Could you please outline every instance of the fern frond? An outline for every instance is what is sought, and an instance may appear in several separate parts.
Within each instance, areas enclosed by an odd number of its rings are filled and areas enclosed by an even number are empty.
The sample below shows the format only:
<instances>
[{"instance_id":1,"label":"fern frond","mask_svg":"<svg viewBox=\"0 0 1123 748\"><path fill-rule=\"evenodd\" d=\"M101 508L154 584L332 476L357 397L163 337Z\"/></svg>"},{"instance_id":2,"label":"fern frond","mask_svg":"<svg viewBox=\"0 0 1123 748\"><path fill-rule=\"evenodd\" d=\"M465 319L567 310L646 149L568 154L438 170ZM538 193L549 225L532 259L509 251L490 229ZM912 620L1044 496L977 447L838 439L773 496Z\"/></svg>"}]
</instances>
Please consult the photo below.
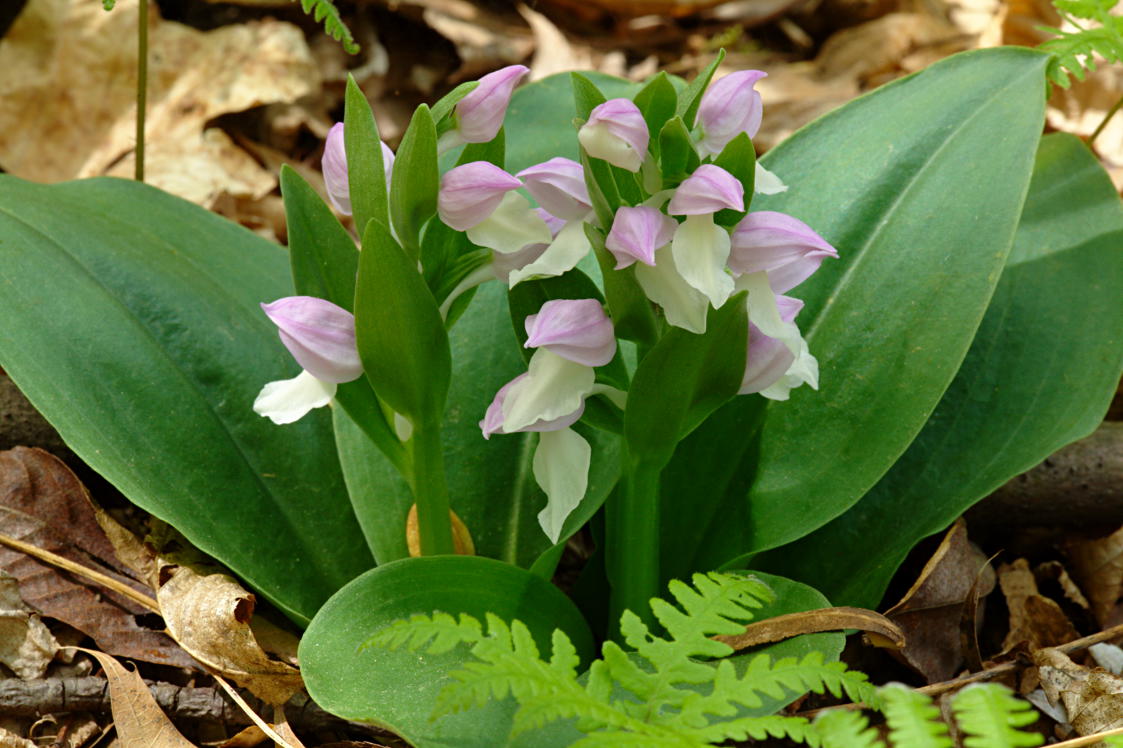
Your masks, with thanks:
<instances>
[{"instance_id":1,"label":"fern frond","mask_svg":"<svg viewBox=\"0 0 1123 748\"><path fill-rule=\"evenodd\" d=\"M847 710L833 710L821 714L814 724L820 737L823 748L882 748L883 744L878 738L877 730L870 727L868 718L860 712ZM898 743L899 748L917 748L910 743Z\"/></svg>"},{"instance_id":2,"label":"fern frond","mask_svg":"<svg viewBox=\"0 0 1123 748\"><path fill-rule=\"evenodd\" d=\"M942 722L939 708L924 694L899 684L885 686L879 691L883 704L883 709L889 730L890 740L894 745L912 748L951 748L952 742L946 725Z\"/></svg>"},{"instance_id":3,"label":"fern frond","mask_svg":"<svg viewBox=\"0 0 1123 748\"><path fill-rule=\"evenodd\" d=\"M1123 58L1123 18L1108 13L1117 0L1055 0L1054 4L1057 9L1078 30L1069 31L1043 26L1038 29L1053 34L1057 37L1040 44L1041 49L1053 55L1047 72L1051 80L1066 88L1071 86L1068 75L1084 81L1086 70L1095 71L1097 55L1109 63L1120 62ZM1092 22L1094 26L1082 29L1075 19Z\"/></svg>"},{"instance_id":4,"label":"fern frond","mask_svg":"<svg viewBox=\"0 0 1123 748\"><path fill-rule=\"evenodd\" d=\"M678 734L656 735L639 734L626 732L605 731L588 735L571 745L570 748L709 748L709 744Z\"/></svg>"},{"instance_id":5,"label":"fern frond","mask_svg":"<svg viewBox=\"0 0 1123 748\"><path fill-rule=\"evenodd\" d=\"M312 15L316 22L322 22L326 33L341 44L349 54L356 54L360 49L355 42L351 32L342 20L338 10L331 0L300 0L304 13Z\"/></svg>"},{"instance_id":6,"label":"fern frond","mask_svg":"<svg viewBox=\"0 0 1123 748\"><path fill-rule=\"evenodd\" d=\"M726 660L719 663L713 676L713 687L710 693L702 695L696 693L684 702L678 719L683 724L693 726L706 723L707 715L730 716L737 712L736 705L751 709L760 708L763 704L762 695L777 700L812 691L819 693L830 693L837 697L845 693L851 701L869 703L875 695L875 690L863 673L848 670L843 662L826 663L821 652L813 651L798 660L792 656L775 661L763 654L752 658L744 672L738 676L731 662Z\"/></svg>"},{"instance_id":7,"label":"fern frond","mask_svg":"<svg viewBox=\"0 0 1123 748\"><path fill-rule=\"evenodd\" d=\"M784 738L816 748L820 745L820 734L814 726L804 718L778 715L744 717L716 722L702 729L694 731L695 735L705 740L707 744L718 744L726 740L764 740L768 738Z\"/></svg>"},{"instance_id":8,"label":"fern frond","mask_svg":"<svg viewBox=\"0 0 1123 748\"><path fill-rule=\"evenodd\" d=\"M417 614L408 619L396 621L376 633L359 648L364 649L374 646L390 649L405 648L410 651L417 651L423 649L433 654L445 653L461 643L473 644L484 639L479 621L466 614L461 614L459 621L446 613L436 612L432 616Z\"/></svg>"},{"instance_id":9,"label":"fern frond","mask_svg":"<svg viewBox=\"0 0 1123 748\"><path fill-rule=\"evenodd\" d=\"M952 701L952 709L961 730L967 735L964 744L968 748L1032 748L1042 744L1044 738L1039 734L1026 732L1016 729L1036 722L1038 715L1028 702L1017 698L1005 687L995 684L976 684L963 688Z\"/></svg>"}]
</instances>

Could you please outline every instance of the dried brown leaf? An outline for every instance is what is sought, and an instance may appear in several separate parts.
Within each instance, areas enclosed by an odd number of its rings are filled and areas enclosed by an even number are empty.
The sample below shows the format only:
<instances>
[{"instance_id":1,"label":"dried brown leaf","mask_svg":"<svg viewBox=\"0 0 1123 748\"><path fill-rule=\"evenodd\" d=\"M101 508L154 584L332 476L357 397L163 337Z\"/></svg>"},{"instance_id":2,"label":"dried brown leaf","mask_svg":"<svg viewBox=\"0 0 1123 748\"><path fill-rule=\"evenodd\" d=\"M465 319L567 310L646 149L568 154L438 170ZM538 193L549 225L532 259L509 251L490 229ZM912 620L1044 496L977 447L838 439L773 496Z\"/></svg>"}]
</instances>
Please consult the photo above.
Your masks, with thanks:
<instances>
[{"instance_id":1,"label":"dried brown leaf","mask_svg":"<svg viewBox=\"0 0 1123 748\"><path fill-rule=\"evenodd\" d=\"M0 728L0 748L39 748L38 744L32 741L15 734L4 728Z\"/></svg>"},{"instance_id":2,"label":"dried brown leaf","mask_svg":"<svg viewBox=\"0 0 1123 748\"><path fill-rule=\"evenodd\" d=\"M0 571L0 661L24 680L43 677L49 664L58 650L58 644L38 615L20 598L18 581L4 571Z\"/></svg>"},{"instance_id":3,"label":"dried brown leaf","mask_svg":"<svg viewBox=\"0 0 1123 748\"><path fill-rule=\"evenodd\" d=\"M1009 615L1009 631L1003 643L1003 650L1009 652L1023 641L1031 650L1059 645L1077 638L1078 634L1072 624L1056 602L1039 593L1035 577L1025 559L1018 559L1011 564L1003 564L998 571L999 584L1006 599Z\"/></svg>"},{"instance_id":4,"label":"dried brown leaf","mask_svg":"<svg viewBox=\"0 0 1123 748\"><path fill-rule=\"evenodd\" d=\"M22 447L0 453L0 532L104 574L140 592L149 592L144 585L127 575L115 555L113 545L100 526L85 487L60 460L41 450ZM91 636L103 651L136 659L183 667L194 666L192 659L166 635L137 624L137 616L149 612L130 600L17 551L0 546L0 565L19 581L21 597L41 614L59 619Z\"/></svg>"},{"instance_id":5,"label":"dried brown leaf","mask_svg":"<svg viewBox=\"0 0 1123 748\"><path fill-rule=\"evenodd\" d=\"M1098 669L1094 670L1078 665L1057 649L1048 648L1036 651L1033 656L1037 666L1042 688L1052 703L1064 704L1070 723L1080 736L1090 735L1123 726L1123 678Z\"/></svg>"},{"instance_id":6,"label":"dried brown leaf","mask_svg":"<svg viewBox=\"0 0 1123 748\"><path fill-rule=\"evenodd\" d=\"M1071 542L1065 547L1070 572L1087 597L1097 622L1104 627L1114 624L1119 601L1123 593L1123 528L1105 537Z\"/></svg>"},{"instance_id":7,"label":"dried brown leaf","mask_svg":"<svg viewBox=\"0 0 1123 748\"><path fill-rule=\"evenodd\" d=\"M786 614L748 624L742 634L711 637L738 650L763 644L781 641L805 634L852 629L863 631L879 637L890 646L901 648L906 643L904 634L892 621L874 611L851 607L836 607Z\"/></svg>"},{"instance_id":8,"label":"dried brown leaf","mask_svg":"<svg viewBox=\"0 0 1123 748\"><path fill-rule=\"evenodd\" d=\"M169 565L161 569L162 584L157 592L157 598L169 632L183 648L216 673L228 677L270 704L283 704L304 686L299 671L293 666L268 657L256 639L250 624L256 602L254 596L228 575L187 566Z\"/></svg>"},{"instance_id":9,"label":"dried brown leaf","mask_svg":"<svg viewBox=\"0 0 1123 748\"><path fill-rule=\"evenodd\" d=\"M901 659L932 682L946 680L956 673L962 659L962 645L959 627L965 602L979 574L984 574L978 588L980 598L993 590L994 580L986 558L968 539L965 523L960 519L950 529L912 587L899 602L884 614L905 633L907 644L898 652Z\"/></svg>"},{"instance_id":10,"label":"dried brown leaf","mask_svg":"<svg viewBox=\"0 0 1123 748\"><path fill-rule=\"evenodd\" d=\"M0 163L8 172L39 182L105 174L131 176L134 141L137 0L120 0L112 13L84 0L31 0L0 43L0 151ZM206 125L217 116L275 102L291 101L319 90L320 78L302 32L296 26L271 20L227 26L206 33L158 18L154 4L150 15L150 49L146 176L150 183L209 207L221 194L259 198L274 189L277 180L221 130Z\"/></svg>"},{"instance_id":11,"label":"dried brown leaf","mask_svg":"<svg viewBox=\"0 0 1123 748\"><path fill-rule=\"evenodd\" d=\"M148 687L135 670L129 670L112 657L102 652L78 648L83 652L95 658L105 671L111 699L111 708L121 748L195 748L177 730L157 704Z\"/></svg>"}]
</instances>

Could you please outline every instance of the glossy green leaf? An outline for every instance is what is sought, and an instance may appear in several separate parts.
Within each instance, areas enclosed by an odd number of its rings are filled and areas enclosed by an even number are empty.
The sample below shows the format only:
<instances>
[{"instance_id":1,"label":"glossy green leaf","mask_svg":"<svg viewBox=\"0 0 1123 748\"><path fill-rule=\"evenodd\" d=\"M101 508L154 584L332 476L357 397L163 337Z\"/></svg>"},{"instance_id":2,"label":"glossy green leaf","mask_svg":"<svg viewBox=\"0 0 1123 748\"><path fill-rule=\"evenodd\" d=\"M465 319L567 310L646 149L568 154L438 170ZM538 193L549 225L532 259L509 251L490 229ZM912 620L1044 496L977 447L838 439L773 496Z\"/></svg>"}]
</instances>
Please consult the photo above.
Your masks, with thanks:
<instances>
[{"instance_id":1,"label":"glossy green leaf","mask_svg":"<svg viewBox=\"0 0 1123 748\"><path fill-rule=\"evenodd\" d=\"M569 744L559 736L573 736L567 725L535 731L513 742L509 737L514 701L492 701L487 706L429 721L437 695L467 653L462 647L441 656L362 647L379 628L415 613L468 613L482 621L488 611L508 620L517 618L529 626L543 652L550 651L549 636L556 627L566 631L586 663L593 653L593 641L587 625L572 602L547 580L511 565L480 557L444 556L405 559L371 570L343 588L323 606L303 637L300 648L301 670L310 694L320 706L344 718L380 725L392 730L420 748L551 748Z\"/></svg>"},{"instance_id":2,"label":"glossy green leaf","mask_svg":"<svg viewBox=\"0 0 1123 748\"><path fill-rule=\"evenodd\" d=\"M658 72L635 96L634 101L644 117L653 143L657 143L659 134L665 122L675 115L677 104L677 93L668 75L664 72Z\"/></svg>"},{"instance_id":3,"label":"glossy green leaf","mask_svg":"<svg viewBox=\"0 0 1123 748\"><path fill-rule=\"evenodd\" d=\"M693 128L695 117L705 91L717 68L724 59L725 53L723 48L718 53L713 61L696 76L679 95L677 113L682 119L687 128Z\"/></svg>"},{"instance_id":4,"label":"glossy green leaf","mask_svg":"<svg viewBox=\"0 0 1123 748\"><path fill-rule=\"evenodd\" d=\"M421 232L424 223L436 214L440 178L438 169L436 129L428 107L422 103L416 110L398 148L391 177L390 213L394 228L402 245L415 260L419 257Z\"/></svg>"},{"instance_id":5,"label":"glossy green leaf","mask_svg":"<svg viewBox=\"0 0 1123 748\"><path fill-rule=\"evenodd\" d=\"M265 382L294 376L300 371L258 305L292 293L286 251L186 201L132 181L101 179L46 186L0 176L0 348L0 364L81 458L141 507L178 528L193 544L219 559L298 622L306 621L333 591L373 563L346 499L326 410L314 411L295 424L279 427L252 412L253 400Z\"/></svg>"},{"instance_id":6,"label":"glossy green leaf","mask_svg":"<svg viewBox=\"0 0 1123 748\"><path fill-rule=\"evenodd\" d=\"M469 93L479 85L479 80L465 81L458 85L451 91L436 102L431 109L431 115L433 120L437 125L439 133L453 128L451 119L454 113L455 106Z\"/></svg>"},{"instance_id":7,"label":"glossy green leaf","mask_svg":"<svg viewBox=\"0 0 1123 748\"><path fill-rule=\"evenodd\" d=\"M1110 321L1123 318L1123 207L1109 177L1083 143L1069 135L1050 135L1042 140L1030 192L1006 268L964 364L919 436L890 471L850 510L808 537L764 555L753 563L814 582L838 604L876 606L894 570L919 538L941 531L972 504L1015 475L1035 465L1058 448L1091 432L1101 421L1123 369L1123 333ZM868 541L879 537L877 552L871 554Z\"/></svg>"},{"instance_id":8,"label":"glossy green leaf","mask_svg":"<svg viewBox=\"0 0 1123 748\"><path fill-rule=\"evenodd\" d=\"M714 410L736 394L743 375L747 341L747 318L744 305L745 295L741 293L734 296L719 309L709 311L706 334L698 335L676 327L670 328L639 364L633 377L625 413L625 434L631 454L638 459L661 467L669 460L679 440L691 431Z\"/></svg>"},{"instance_id":9,"label":"glossy green leaf","mask_svg":"<svg viewBox=\"0 0 1123 748\"><path fill-rule=\"evenodd\" d=\"M758 471L748 499L750 517L746 551L771 548L807 534L853 505L889 469L923 426L965 357L1009 252L1028 185L1043 119L1043 76L1048 57L1030 50L1002 47L958 55L862 97L806 127L767 155L767 166L791 186L785 194L758 197L755 207L786 212L804 221L838 247L841 260L825 262L817 275L793 292L808 303L797 321L821 367L821 391L797 388L789 401L770 403L764 418Z\"/></svg>"},{"instance_id":10,"label":"glossy green leaf","mask_svg":"<svg viewBox=\"0 0 1123 748\"><path fill-rule=\"evenodd\" d=\"M727 227L735 225L749 209L754 195L756 162L755 150L751 140L746 133L740 133L724 147L713 163L729 172L740 181L744 190L744 211L722 210L715 214L714 222Z\"/></svg>"},{"instance_id":11,"label":"glossy green leaf","mask_svg":"<svg viewBox=\"0 0 1123 748\"><path fill-rule=\"evenodd\" d=\"M407 417L417 426L440 422L449 386L451 361L447 334L435 301L417 268L383 225L372 220L364 233L355 300L356 340L366 376L378 394L391 408Z\"/></svg>"},{"instance_id":12,"label":"glossy green leaf","mask_svg":"<svg viewBox=\"0 0 1123 748\"><path fill-rule=\"evenodd\" d=\"M680 117L676 117L666 122L659 134L661 167L665 183L676 184L695 170L700 161L688 130Z\"/></svg>"},{"instance_id":13,"label":"glossy green leaf","mask_svg":"<svg viewBox=\"0 0 1123 748\"><path fill-rule=\"evenodd\" d=\"M576 116L582 120L587 120L593 109L605 102L607 98L587 76L582 73L574 72L570 73Z\"/></svg>"},{"instance_id":14,"label":"glossy green leaf","mask_svg":"<svg viewBox=\"0 0 1123 748\"><path fill-rule=\"evenodd\" d=\"M384 164L379 130L368 100L352 77L348 75L345 97L344 138L347 159L349 190L355 224L361 234L369 220L376 219L388 225L389 213Z\"/></svg>"}]
</instances>

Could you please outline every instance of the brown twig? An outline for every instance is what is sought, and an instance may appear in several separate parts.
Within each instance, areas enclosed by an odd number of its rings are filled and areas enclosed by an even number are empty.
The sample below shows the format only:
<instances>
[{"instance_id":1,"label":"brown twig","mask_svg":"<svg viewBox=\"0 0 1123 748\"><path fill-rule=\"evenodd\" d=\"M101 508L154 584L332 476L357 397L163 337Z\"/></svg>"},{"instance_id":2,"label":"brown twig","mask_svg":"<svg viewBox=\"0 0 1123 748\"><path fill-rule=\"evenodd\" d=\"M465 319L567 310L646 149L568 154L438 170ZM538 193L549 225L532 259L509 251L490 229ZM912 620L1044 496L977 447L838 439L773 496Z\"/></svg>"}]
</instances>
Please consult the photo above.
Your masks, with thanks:
<instances>
[{"instance_id":1,"label":"brown twig","mask_svg":"<svg viewBox=\"0 0 1123 748\"><path fill-rule=\"evenodd\" d=\"M160 609L156 600L106 575L39 547L0 533L0 544L7 546L54 566L86 578L105 588L117 593L159 615Z\"/></svg>"}]
</instances>

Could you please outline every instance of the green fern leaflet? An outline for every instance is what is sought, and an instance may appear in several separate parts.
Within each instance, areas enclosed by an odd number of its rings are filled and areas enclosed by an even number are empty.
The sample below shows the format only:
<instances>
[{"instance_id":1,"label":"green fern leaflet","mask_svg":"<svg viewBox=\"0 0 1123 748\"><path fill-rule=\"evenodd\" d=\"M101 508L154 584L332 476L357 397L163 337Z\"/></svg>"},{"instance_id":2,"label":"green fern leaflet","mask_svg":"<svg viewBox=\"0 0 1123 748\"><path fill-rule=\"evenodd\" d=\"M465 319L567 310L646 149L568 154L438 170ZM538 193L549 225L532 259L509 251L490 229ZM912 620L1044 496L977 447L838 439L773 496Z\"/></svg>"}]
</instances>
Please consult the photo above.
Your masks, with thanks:
<instances>
[{"instance_id":1,"label":"green fern leaflet","mask_svg":"<svg viewBox=\"0 0 1123 748\"><path fill-rule=\"evenodd\" d=\"M355 42L351 32L342 20L338 10L331 0L300 0L304 13L313 15L315 21L322 22L326 33L341 44L349 54L356 54L360 49Z\"/></svg>"},{"instance_id":2,"label":"green fern leaflet","mask_svg":"<svg viewBox=\"0 0 1123 748\"><path fill-rule=\"evenodd\" d=\"M518 620L508 623L489 615L484 626L470 616L418 615L380 630L366 645L438 653L466 644L473 658L451 674L452 682L440 694L433 718L511 696L518 702L512 732L515 736L559 720L573 719L585 735L573 748L632 746L699 748L727 741L784 737L818 747L819 733L806 719L786 716L744 716L743 709L760 708L764 697L779 698L810 690L870 702L877 696L863 674L847 670L841 662L825 662L821 652L776 661L758 654L740 674L727 658L735 650L710 636L740 633L755 610L774 597L769 588L746 574L695 574L690 585L674 580L668 587L675 604L659 598L651 601L652 611L668 636L658 636L630 610L621 617L621 631L630 652L613 642L604 643L601 658L593 663L583 681L579 679L579 660L570 639L558 629L553 634L550 660L543 659L527 627Z\"/></svg>"}]
</instances>

